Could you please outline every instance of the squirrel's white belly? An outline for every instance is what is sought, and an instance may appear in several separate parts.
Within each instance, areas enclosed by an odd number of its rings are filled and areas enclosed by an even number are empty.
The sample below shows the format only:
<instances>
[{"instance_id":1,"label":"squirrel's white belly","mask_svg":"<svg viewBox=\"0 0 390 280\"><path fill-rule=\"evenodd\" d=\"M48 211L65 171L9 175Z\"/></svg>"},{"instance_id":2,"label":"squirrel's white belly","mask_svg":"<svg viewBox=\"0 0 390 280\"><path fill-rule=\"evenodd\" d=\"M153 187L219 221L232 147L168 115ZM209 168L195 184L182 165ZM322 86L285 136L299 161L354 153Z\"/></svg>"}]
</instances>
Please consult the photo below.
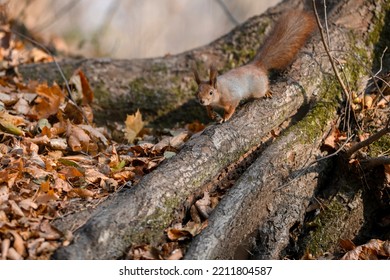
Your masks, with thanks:
<instances>
[{"instance_id":1,"label":"squirrel's white belly","mask_svg":"<svg viewBox=\"0 0 390 280\"><path fill-rule=\"evenodd\" d=\"M219 76L217 81L219 90L222 94L228 94L233 99L239 100L244 99L251 97L259 98L263 96L267 93L268 87L268 80L267 73L261 69L250 65L245 65L245 66L234 69L230 71L223 75Z\"/></svg>"}]
</instances>

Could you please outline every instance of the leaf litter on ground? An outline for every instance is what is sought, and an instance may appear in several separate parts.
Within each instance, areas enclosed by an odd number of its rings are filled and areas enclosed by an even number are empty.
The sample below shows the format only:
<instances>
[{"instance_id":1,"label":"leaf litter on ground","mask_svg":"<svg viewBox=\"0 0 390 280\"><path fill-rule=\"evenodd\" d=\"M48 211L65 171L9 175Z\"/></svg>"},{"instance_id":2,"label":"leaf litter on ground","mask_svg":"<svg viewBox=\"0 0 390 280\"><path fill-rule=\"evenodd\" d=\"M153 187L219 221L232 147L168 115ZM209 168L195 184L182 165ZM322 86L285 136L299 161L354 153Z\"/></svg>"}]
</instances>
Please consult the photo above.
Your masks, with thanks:
<instances>
[{"instance_id":1,"label":"leaf litter on ground","mask_svg":"<svg viewBox=\"0 0 390 280\"><path fill-rule=\"evenodd\" d=\"M205 127L198 123L190 124L191 130L172 130L167 133L150 137L151 130L146 130L139 110L134 116L133 120L127 120L122 128L123 134L127 136L128 144L119 144L112 140L110 132L107 128L94 126L91 105L94 95L86 75L78 68L69 81L73 89L70 99L68 92L57 83L50 85L44 82L30 81L26 83L16 75L7 75L5 71L0 71L0 237L0 259L48 259L58 247L68 245L73 237L71 231L62 232L52 225L52 221L73 211L97 204L113 193L126 186L134 185L146 174L152 171L165 159L174 155L192 134L201 130ZM0 66L4 69L15 67L20 63L51 62L53 57L33 48L29 48L15 38L7 29L2 28L0 55L4 63ZM177 251L171 257L179 256L181 252ZM143 139L155 139L152 142Z\"/></svg>"}]
</instances>

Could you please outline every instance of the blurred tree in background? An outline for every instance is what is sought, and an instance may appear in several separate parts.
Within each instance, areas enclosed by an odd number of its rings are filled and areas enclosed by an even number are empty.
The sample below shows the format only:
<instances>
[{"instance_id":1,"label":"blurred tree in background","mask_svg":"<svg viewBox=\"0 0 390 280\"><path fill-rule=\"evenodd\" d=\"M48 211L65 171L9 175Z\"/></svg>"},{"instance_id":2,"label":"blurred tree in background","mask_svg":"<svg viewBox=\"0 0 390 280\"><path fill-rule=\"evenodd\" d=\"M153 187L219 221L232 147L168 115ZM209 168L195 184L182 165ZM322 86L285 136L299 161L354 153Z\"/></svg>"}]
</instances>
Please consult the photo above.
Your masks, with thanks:
<instances>
[{"instance_id":1,"label":"blurred tree in background","mask_svg":"<svg viewBox=\"0 0 390 280\"><path fill-rule=\"evenodd\" d=\"M3 3L8 3L10 16L18 22L23 24L29 31L42 37L46 44L54 44L56 49L65 53L77 54L89 57L138 58L161 56L168 54L174 54L200 46L204 45L226 33L235 26L253 15L259 14L269 7L274 5L281 0L262 1L242 0L238 1L230 0L165 0L161 1L153 0L69 0L65 1L45 0L28 0L8 1L0 0Z\"/></svg>"}]
</instances>

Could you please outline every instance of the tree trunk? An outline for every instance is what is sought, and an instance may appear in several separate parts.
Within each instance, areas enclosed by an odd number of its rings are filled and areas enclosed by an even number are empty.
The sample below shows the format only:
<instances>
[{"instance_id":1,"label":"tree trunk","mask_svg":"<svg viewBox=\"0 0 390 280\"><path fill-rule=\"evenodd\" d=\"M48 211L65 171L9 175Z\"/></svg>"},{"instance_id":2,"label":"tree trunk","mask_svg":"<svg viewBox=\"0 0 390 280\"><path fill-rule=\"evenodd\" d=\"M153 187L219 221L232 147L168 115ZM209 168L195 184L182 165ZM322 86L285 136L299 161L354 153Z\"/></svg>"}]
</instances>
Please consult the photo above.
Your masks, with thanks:
<instances>
[{"instance_id":1,"label":"tree trunk","mask_svg":"<svg viewBox=\"0 0 390 280\"><path fill-rule=\"evenodd\" d=\"M288 243L289 230L295 223L302 223L306 208L324 174L327 163L306 166L321 154L319 147L324 134L328 131L335 116L341 91L333 74L318 33L306 46L288 72L289 81L280 81L272 86L274 97L270 100L257 100L246 104L226 123L209 127L200 135L190 140L176 156L166 161L131 189L115 194L96 208L86 223L74 233L75 238L73 243L56 251L54 258L65 259L114 259L122 256L130 245L145 243L157 244L164 236L164 230L175 220L178 210L190 195L197 192L210 180L252 148L261 144L261 139L294 114L302 120L282 133L261 155L242 176L213 212L210 217L208 226L191 244L185 258L190 259L227 259L240 257L240 249L259 228L262 233L262 248L258 248L264 258L278 258ZM129 84L129 80L146 79L141 92L146 97L136 106L149 106L147 99L151 96L161 101L162 95L177 106L191 99L188 89L191 82L187 82L180 101L175 97L169 84L179 86L185 77L190 78L190 61L195 60L201 69L205 71L205 65L216 61L221 70L228 68L223 63L225 54L233 53L233 57L246 49L256 49L259 44L254 39L261 38L260 34L269 18L295 6L298 1L284 2L264 15L252 18L222 38L205 47L178 56L148 60L106 62L88 61L79 62L94 82L95 88L112 86L122 97L114 96L112 106L122 98L130 96L135 92ZM332 54L344 61L344 71L351 87L357 84L370 68L375 45L380 36L373 34L382 28L385 14L389 6L387 2L345 0L336 5L328 2L330 40L337 51ZM153 74L153 66L162 65L171 66L158 71L159 75ZM116 73L116 83L108 82L111 73ZM27 75L34 65L21 71ZM246 60L247 56L239 56L237 61ZM146 86L151 95L144 94ZM223 46L231 46L229 50L224 50Z\"/></svg>"}]
</instances>

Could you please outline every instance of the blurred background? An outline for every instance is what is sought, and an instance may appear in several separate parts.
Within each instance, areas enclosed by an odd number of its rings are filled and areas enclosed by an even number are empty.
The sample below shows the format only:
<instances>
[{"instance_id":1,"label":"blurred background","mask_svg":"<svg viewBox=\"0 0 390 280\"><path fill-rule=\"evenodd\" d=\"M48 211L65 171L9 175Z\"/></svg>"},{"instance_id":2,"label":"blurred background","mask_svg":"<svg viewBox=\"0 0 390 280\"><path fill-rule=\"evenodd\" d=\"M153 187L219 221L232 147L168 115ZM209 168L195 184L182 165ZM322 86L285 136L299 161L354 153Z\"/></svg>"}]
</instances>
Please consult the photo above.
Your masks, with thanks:
<instances>
[{"instance_id":1,"label":"blurred background","mask_svg":"<svg viewBox=\"0 0 390 280\"><path fill-rule=\"evenodd\" d=\"M63 1L53 0L0 0L1 4L7 4L10 17L24 24L30 32L40 37L47 44L52 43L58 49L66 54L80 55L88 57L137 58L145 58L175 54L207 44L221 36L250 17L262 13L269 7L277 4L281 0L136 0L67 0Z\"/></svg>"}]
</instances>

